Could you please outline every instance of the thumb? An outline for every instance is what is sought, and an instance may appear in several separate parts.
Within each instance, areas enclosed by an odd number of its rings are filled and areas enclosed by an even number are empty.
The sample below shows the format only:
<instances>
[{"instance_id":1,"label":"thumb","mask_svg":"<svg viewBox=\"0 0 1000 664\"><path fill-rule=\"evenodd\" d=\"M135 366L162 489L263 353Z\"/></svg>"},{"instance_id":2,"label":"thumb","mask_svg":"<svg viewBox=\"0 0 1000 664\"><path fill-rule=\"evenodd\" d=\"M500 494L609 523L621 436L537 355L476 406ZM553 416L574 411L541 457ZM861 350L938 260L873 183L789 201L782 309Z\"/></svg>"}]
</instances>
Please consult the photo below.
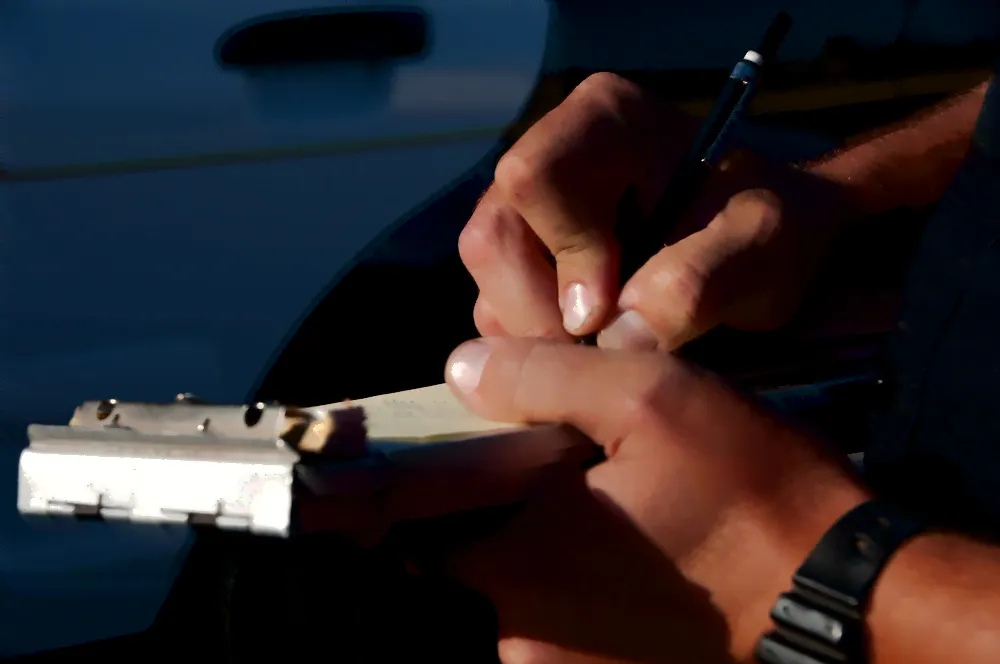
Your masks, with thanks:
<instances>
[{"instance_id":1,"label":"thumb","mask_svg":"<svg viewBox=\"0 0 1000 664\"><path fill-rule=\"evenodd\" d=\"M713 226L709 226L663 249L639 270L623 288L619 301L619 315L599 334L598 343L602 348L611 349L673 350L709 331L721 322L726 310L739 294L739 257L743 244L739 237Z\"/></svg>"},{"instance_id":2,"label":"thumb","mask_svg":"<svg viewBox=\"0 0 1000 664\"><path fill-rule=\"evenodd\" d=\"M574 426L612 454L612 447L631 432L644 414L643 409L664 398L682 400L689 373L678 360L658 354L605 352L595 348L537 340L506 338L484 338L465 343L454 351L447 362L446 379L453 392L470 410L490 420L506 422L565 423Z\"/></svg>"}]
</instances>

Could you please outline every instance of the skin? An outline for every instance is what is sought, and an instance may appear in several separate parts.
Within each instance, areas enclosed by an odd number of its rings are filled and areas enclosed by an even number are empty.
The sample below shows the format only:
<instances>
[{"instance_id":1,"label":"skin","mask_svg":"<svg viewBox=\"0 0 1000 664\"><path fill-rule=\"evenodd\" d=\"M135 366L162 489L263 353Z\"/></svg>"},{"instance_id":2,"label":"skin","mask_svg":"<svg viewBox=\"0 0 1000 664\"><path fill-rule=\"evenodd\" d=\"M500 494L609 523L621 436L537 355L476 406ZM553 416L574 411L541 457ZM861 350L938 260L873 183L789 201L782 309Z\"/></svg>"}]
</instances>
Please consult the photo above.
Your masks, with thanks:
<instances>
[{"instance_id":1,"label":"skin","mask_svg":"<svg viewBox=\"0 0 1000 664\"><path fill-rule=\"evenodd\" d=\"M790 319L834 242L848 225L899 206L922 207L940 196L965 154L986 84L906 122L851 142L847 148L803 167L769 163L751 154L731 153L687 218L680 221L674 239L620 290L617 281L618 248L612 235L618 203L628 187L635 188L641 213L650 212L695 125L691 119L665 106L630 82L610 74L597 74L584 81L563 103L535 124L499 162L493 182L460 237L459 254L481 291L473 314L480 333L563 340L602 330L598 344L607 348L674 348L720 324L751 331L777 328Z\"/></svg>"},{"instance_id":2,"label":"skin","mask_svg":"<svg viewBox=\"0 0 1000 664\"><path fill-rule=\"evenodd\" d=\"M730 390L723 382L664 354L648 351L609 351L538 340L489 338L459 346L448 362L447 379L454 392L472 411L495 420L570 423L603 447L609 459L582 475L571 470L551 481L511 519L474 544L454 550L446 562L453 575L491 600L497 611L500 632L499 653L504 664L627 662L749 662L756 639L769 629L768 612L778 594L788 589L792 573L835 519L870 495L839 457ZM1000 649L1000 550L954 534L930 533L907 542L890 561L875 588L868 622L874 663L917 664L946 661L995 662Z\"/></svg>"},{"instance_id":3,"label":"skin","mask_svg":"<svg viewBox=\"0 0 1000 664\"><path fill-rule=\"evenodd\" d=\"M754 642L768 628L768 609L825 529L870 494L840 458L728 388L723 382L656 350L671 350L718 324L757 330L780 326L793 314L811 279L844 229L897 206L922 207L941 196L967 150L986 84L897 126L860 138L836 153L801 167L772 164L748 154L732 154L670 243L619 291L616 281L617 249L611 236L617 204L627 187L634 187L641 210L650 211L692 128L691 120L659 103L628 82L605 73L589 78L509 150L460 241L460 256L481 289L474 316L483 339L464 345L448 360L447 381L471 410L496 420L570 423L606 449L608 460L583 474L570 469L547 484L515 517L473 545L457 547L445 559L453 575L490 598L499 616L501 659L507 664L562 662L749 662ZM879 663L992 662L1000 655L1000 550L958 535L933 532L910 541L893 557L875 588L868 618L872 660ZM600 350L558 343L601 329Z\"/></svg>"}]
</instances>

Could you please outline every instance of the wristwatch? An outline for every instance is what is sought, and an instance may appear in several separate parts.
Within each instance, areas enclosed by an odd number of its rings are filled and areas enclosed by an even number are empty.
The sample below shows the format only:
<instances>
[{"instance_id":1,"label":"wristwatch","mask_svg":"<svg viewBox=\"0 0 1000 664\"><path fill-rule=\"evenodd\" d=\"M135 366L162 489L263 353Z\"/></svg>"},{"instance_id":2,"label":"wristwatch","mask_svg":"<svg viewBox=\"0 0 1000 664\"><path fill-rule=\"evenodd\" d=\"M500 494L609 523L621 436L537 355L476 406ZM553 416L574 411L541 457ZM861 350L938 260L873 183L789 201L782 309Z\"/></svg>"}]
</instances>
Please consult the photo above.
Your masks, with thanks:
<instances>
[{"instance_id":1,"label":"wristwatch","mask_svg":"<svg viewBox=\"0 0 1000 664\"><path fill-rule=\"evenodd\" d=\"M873 586L888 560L903 543L928 528L922 520L895 507L886 501L874 499L855 507L830 528L793 576L791 590L779 596L770 613L775 629L759 639L755 652L756 661L762 664L862 664L867 663L867 637L864 619Z\"/></svg>"}]
</instances>

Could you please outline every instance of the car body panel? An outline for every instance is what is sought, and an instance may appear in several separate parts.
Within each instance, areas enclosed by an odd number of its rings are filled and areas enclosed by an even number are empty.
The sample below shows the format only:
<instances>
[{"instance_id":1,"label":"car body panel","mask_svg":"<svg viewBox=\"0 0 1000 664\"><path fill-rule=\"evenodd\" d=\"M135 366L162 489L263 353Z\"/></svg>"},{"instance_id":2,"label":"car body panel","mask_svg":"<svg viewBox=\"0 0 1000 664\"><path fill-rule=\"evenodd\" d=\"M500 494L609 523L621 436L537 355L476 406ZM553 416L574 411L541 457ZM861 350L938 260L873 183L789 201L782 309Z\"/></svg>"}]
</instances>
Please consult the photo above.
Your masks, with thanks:
<instances>
[{"instance_id":1,"label":"car body panel","mask_svg":"<svg viewBox=\"0 0 1000 664\"><path fill-rule=\"evenodd\" d=\"M355 64L249 73L222 69L214 57L219 37L235 25L276 12L383 6L368 2L298 4L289 0L206 3L193 0L16 0L0 5L0 246L3 343L0 390L0 462L13 478L28 422L65 423L76 405L89 397L160 401L185 390L217 402L241 402L251 394L270 361L317 299L377 242L435 193L447 188L494 148L506 126L516 119L533 89L545 48L548 7L533 0L414 0L393 5L423 9L432 30L426 56L390 66ZM192 540L188 529L132 528L119 524L26 521L17 517L12 483L0 512L0 654L11 655L143 630L155 616Z\"/></svg>"},{"instance_id":2,"label":"car body panel","mask_svg":"<svg viewBox=\"0 0 1000 664\"><path fill-rule=\"evenodd\" d=\"M0 359L0 463L12 479L28 422L63 423L84 399L162 400L184 390L221 403L247 399L304 317L352 266L379 251L379 260L420 262L453 245L456 223L419 214L428 202L475 178L488 178L489 159L505 131L522 114L540 72L567 70L725 68L756 40L778 3L748 6L727 0L707 3L591 2L524 0L399 0L391 5L423 9L432 24L432 39L426 57L381 67L334 66L258 74L222 69L214 56L221 36L244 22L275 13L384 7L374 2L263 0L215 3L185 0L8 0L0 4ZM0 492L0 655L12 655L139 631L150 625L193 539L184 528L133 528L123 524L23 521L15 514L14 481ZM873 46L892 43L907 20L906 2L786 3L797 21L782 58L815 58L830 36L850 34ZM991 25L968 0L942 21L920 1L907 29L920 39L942 44L971 39ZM782 146L778 155L797 159L829 147L821 138L762 130L747 134L760 145ZM344 325L363 325L364 311L343 312ZM406 234L392 234L410 220Z\"/></svg>"}]
</instances>

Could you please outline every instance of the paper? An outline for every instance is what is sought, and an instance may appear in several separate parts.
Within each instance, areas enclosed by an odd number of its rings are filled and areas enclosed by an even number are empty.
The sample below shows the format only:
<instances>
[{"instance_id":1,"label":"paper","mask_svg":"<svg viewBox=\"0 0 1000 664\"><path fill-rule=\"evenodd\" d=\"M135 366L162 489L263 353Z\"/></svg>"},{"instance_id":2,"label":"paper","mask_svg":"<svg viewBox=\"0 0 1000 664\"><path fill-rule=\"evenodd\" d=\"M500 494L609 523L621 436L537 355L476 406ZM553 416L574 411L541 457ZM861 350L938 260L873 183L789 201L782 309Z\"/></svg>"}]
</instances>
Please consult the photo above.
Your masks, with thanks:
<instances>
[{"instance_id":1,"label":"paper","mask_svg":"<svg viewBox=\"0 0 1000 664\"><path fill-rule=\"evenodd\" d=\"M365 410L368 438L373 440L434 441L458 437L465 435L516 428L525 425L494 422L482 418L470 412L454 397L446 383L422 388L323 406L322 409L336 409L348 407L361 407Z\"/></svg>"}]
</instances>

